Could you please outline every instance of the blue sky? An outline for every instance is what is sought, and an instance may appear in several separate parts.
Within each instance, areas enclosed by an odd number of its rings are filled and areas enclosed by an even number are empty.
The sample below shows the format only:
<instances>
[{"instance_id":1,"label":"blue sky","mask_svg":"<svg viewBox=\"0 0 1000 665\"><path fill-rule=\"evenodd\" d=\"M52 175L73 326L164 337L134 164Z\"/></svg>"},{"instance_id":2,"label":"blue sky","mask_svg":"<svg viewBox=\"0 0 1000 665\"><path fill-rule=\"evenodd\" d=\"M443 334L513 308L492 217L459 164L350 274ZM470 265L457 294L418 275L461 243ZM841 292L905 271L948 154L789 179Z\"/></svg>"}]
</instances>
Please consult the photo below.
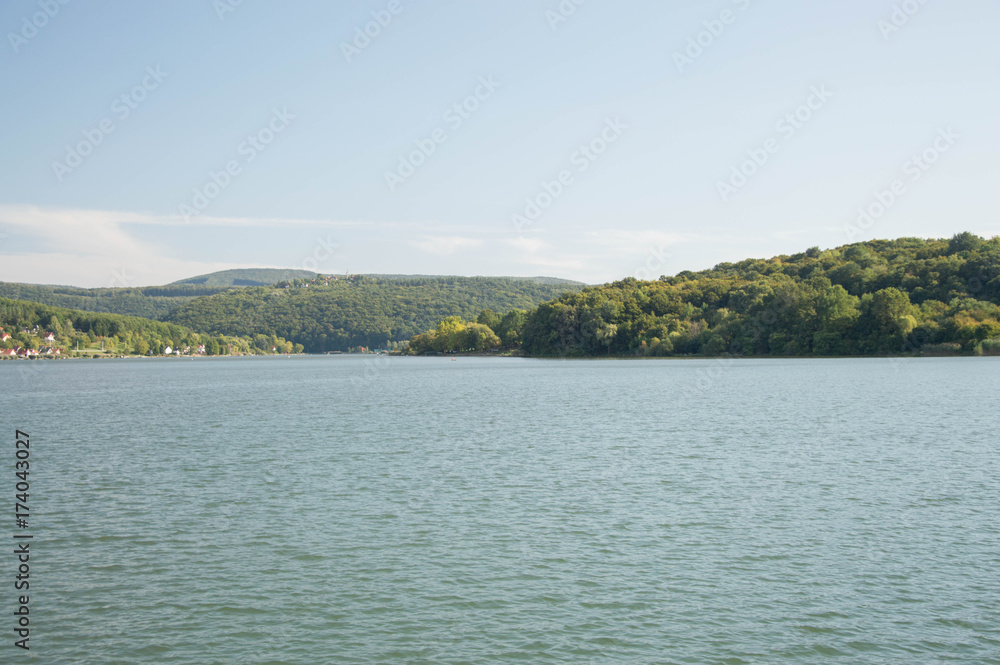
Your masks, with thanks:
<instances>
[{"instance_id":1,"label":"blue sky","mask_svg":"<svg viewBox=\"0 0 1000 665\"><path fill-rule=\"evenodd\" d=\"M994 201L1000 174L1000 80L1000 5L984 0L851 0L809 4L790 0L634 1L581 0L276 2L261 0L184 0L162 3L9 0L0 7L0 123L0 280L92 286L157 284L229 267L303 267L328 272L517 275L550 275L598 283L626 276L655 277L751 256L763 257L873 238L1000 233Z\"/></svg>"}]
</instances>

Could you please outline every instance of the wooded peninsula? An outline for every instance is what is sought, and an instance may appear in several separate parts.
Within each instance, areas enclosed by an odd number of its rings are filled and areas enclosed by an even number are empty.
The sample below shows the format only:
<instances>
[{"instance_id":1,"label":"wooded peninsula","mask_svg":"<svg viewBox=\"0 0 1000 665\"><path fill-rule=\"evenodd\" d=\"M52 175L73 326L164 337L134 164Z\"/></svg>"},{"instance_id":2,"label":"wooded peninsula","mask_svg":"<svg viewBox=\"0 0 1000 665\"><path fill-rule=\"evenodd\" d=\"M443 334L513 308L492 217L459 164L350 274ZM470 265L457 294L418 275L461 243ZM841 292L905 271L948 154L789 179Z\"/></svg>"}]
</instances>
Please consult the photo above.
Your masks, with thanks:
<instances>
[{"instance_id":1,"label":"wooded peninsula","mask_svg":"<svg viewBox=\"0 0 1000 665\"><path fill-rule=\"evenodd\" d=\"M656 356L850 356L916 354L1000 354L1000 237L986 240L967 232L946 240L903 239L858 243L824 251L815 247L796 255L720 264L709 270L646 281L628 279L566 295L528 311L512 311L501 315L485 310L471 323L452 317L411 340L409 351L416 354L507 349L538 357Z\"/></svg>"}]
</instances>

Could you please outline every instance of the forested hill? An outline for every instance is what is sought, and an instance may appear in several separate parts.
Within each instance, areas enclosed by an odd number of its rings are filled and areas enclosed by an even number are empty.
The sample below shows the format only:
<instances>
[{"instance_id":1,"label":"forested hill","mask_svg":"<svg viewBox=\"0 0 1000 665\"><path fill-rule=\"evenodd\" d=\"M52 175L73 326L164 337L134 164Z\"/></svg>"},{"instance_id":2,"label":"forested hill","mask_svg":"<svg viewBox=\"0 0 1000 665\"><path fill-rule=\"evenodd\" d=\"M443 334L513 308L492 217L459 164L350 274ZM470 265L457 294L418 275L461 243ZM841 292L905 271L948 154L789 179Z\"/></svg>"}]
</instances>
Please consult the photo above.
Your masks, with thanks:
<instances>
[{"instance_id":1,"label":"forested hill","mask_svg":"<svg viewBox=\"0 0 1000 665\"><path fill-rule=\"evenodd\" d=\"M285 280L302 279L311 279L316 277L316 273L311 271L290 269L231 269L194 277L175 282L171 285L196 285L213 287L240 286L269 286Z\"/></svg>"},{"instance_id":2,"label":"forested hill","mask_svg":"<svg viewBox=\"0 0 1000 665\"><path fill-rule=\"evenodd\" d=\"M902 239L859 243L825 251L815 247L801 254L723 264L699 273L685 272L648 283L630 279L568 295L528 313L521 336L524 350L533 355L855 355L924 352L978 352L1000 350L1000 238L986 240L965 232L947 240Z\"/></svg>"},{"instance_id":3,"label":"forested hill","mask_svg":"<svg viewBox=\"0 0 1000 665\"><path fill-rule=\"evenodd\" d=\"M54 307L163 320L183 319L193 329L206 332L233 329L240 321L221 321L215 302L199 304L191 310L182 307L202 297L234 292L230 300L225 300L226 312L259 311L260 320L274 321L274 327L291 326L320 342L323 334L347 342L315 346L315 350L343 350L355 346L381 346L388 340L402 340L414 334L408 322L422 323L451 314L466 315L485 308L529 308L569 291L579 290L584 284L552 278L477 278L391 275L379 276L322 277L303 271L274 271L234 270L194 278L166 286L127 288L84 288L0 282L0 298L34 302ZM254 288L226 285L234 282L276 278L282 275L308 275L307 279L279 282L281 295L295 294L293 308L304 308L310 312L311 325L297 325L298 315L293 312L290 320L264 313L272 303L266 297L275 287ZM274 332L266 325L253 328L263 334L270 335ZM255 305L248 304L259 296L263 300ZM389 310L378 309L387 303L393 303ZM316 301L309 294L322 293Z\"/></svg>"},{"instance_id":4,"label":"forested hill","mask_svg":"<svg viewBox=\"0 0 1000 665\"><path fill-rule=\"evenodd\" d=\"M495 277L481 278L484 279L491 279L506 280L518 282L529 282L567 287L571 287L570 290L574 290L578 288L582 288L587 285L582 282L558 278L539 276L530 277L510 276L499 276ZM364 273L362 276L380 279L401 280L408 281L434 279L453 279L459 276L424 275L416 274L386 274Z\"/></svg>"},{"instance_id":5,"label":"forested hill","mask_svg":"<svg viewBox=\"0 0 1000 665\"><path fill-rule=\"evenodd\" d=\"M284 280L300 278L314 278L317 273L301 270L263 269L234 269L185 279L166 286L103 288L85 288L0 282L0 298L30 301L56 307L140 317L159 320L164 318L174 309L198 297L217 294L230 288L244 286L269 286Z\"/></svg>"},{"instance_id":6,"label":"forested hill","mask_svg":"<svg viewBox=\"0 0 1000 665\"><path fill-rule=\"evenodd\" d=\"M235 289L191 301L171 313L166 320L213 334L238 335L273 334L304 345L308 352L338 351L360 346L381 347L388 342L405 340L450 316L473 317L484 309L503 311L532 308L565 293L579 290L580 286L570 283L547 284L525 279L476 277L377 278L357 275L346 278L323 276L312 279L281 283L273 287Z\"/></svg>"},{"instance_id":7,"label":"forested hill","mask_svg":"<svg viewBox=\"0 0 1000 665\"><path fill-rule=\"evenodd\" d=\"M29 301L55 307L156 319L162 319L175 308L199 297L220 293L230 287L182 285L130 288L109 288L87 289L82 288L0 282L0 298Z\"/></svg>"}]
</instances>

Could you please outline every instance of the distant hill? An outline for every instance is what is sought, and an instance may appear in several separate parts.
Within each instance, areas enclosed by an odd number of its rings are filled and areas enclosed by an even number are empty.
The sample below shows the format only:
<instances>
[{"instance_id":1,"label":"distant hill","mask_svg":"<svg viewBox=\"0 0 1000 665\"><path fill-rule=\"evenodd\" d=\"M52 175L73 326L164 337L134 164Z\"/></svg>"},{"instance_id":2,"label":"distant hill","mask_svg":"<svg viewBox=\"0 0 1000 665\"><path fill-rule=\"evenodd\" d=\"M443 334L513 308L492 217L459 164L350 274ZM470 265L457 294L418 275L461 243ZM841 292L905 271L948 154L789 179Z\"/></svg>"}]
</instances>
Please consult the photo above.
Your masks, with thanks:
<instances>
[{"instance_id":1,"label":"distant hill","mask_svg":"<svg viewBox=\"0 0 1000 665\"><path fill-rule=\"evenodd\" d=\"M171 285L194 285L224 287L257 286L270 286L285 281L299 279L311 279L315 277L316 273L304 270L286 269L232 269L189 278L172 283Z\"/></svg>"},{"instance_id":2,"label":"distant hill","mask_svg":"<svg viewBox=\"0 0 1000 665\"><path fill-rule=\"evenodd\" d=\"M524 278L412 276L398 275L374 277L361 275L320 277L313 272L290 270L231 270L155 287L90 289L0 282L0 297L77 310L131 316L180 323L197 332L228 335L229 330L290 338L276 331L286 331L310 351L346 350L358 346L378 347L390 341L402 341L433 326L444 316L475 317L483 308L503 312L513 309L531 309L543 302L583 288L581 283L551 278ZM236 283L283 277L270 286L242 286Z\"/></svg>"},{"instance_id":3,"label":"distant hill","mask_svg":"<svg viewBox=\"0 0 1000 665\"><path fill-rule=\"evenodd\" d=\"M560 285L574 287L583 287L587 285L583 282L552 277L538 276L527 277L519 276L500 276L496 277L479 277L476 279L500 279L514 281L525 281L539 284ZM413 274L377 274L365 273L364 276L381 279L398 280L452 279L458 276L425 275Z\"/></svg>"},{"instance_id":4,"label":"distant hill","mask_svg":"<svg viewBox=\"0 0 1000 665\"><path fill-rule=\"evenodd\" d=\"M53 307L140 317L159 320L164 318L170 311L199 297L217 294L232 287L199 286L187 284L181 285L129 288L106 288L88 289L72 287L11 283L0 282L0 298L29 301Z\"/></svg>"},{"instance_id":5,"label":"distant hill","mask_svg":"<svg viewBox=\"0 0 1000 665\"><path fill-rule=\"evenodd\" d=\"M436 325L441 319L451 316L473 318L486 309L502 312L518 309L529 309L568 292L578 292L582 286L574 283L540 283L526 278L464 277L373 277L353 275L323 277L279 283L275 286L234 289L190 301L169 315L167 320L199 331L230 335L276 335L301 344L310 352L337 351L359 346L380 347L388 342L403 341Z\"/></svg>"}]
</instances>

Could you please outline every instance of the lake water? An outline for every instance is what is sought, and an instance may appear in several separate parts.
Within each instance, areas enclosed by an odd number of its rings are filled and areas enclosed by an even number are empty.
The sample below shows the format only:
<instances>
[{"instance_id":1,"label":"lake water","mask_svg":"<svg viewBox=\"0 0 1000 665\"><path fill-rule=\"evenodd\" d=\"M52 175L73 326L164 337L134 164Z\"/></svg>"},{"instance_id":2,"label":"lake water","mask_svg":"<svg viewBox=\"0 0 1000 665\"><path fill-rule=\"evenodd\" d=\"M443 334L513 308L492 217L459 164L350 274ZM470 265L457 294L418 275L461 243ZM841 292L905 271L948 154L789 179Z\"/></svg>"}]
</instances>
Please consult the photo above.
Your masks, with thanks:
<instances>
[{"instance_id":1,"label":"lake water","mask_svg":"<svg viewBox=\"0 0 1000 665\"><path fill-rule=\"evenodd\" d=\"M13 648L13 556L3 556L0 662L57 664L366 663L779 663L1000 663L1000 359L661 361L549 361L478 358L383 358L350 356L0 363L0 404L5 434L2 491L13 493L13 428L31 433L31 652ZM3 531L11 544L13 513L9 505Z\"/></svg>"}]
</instances>

